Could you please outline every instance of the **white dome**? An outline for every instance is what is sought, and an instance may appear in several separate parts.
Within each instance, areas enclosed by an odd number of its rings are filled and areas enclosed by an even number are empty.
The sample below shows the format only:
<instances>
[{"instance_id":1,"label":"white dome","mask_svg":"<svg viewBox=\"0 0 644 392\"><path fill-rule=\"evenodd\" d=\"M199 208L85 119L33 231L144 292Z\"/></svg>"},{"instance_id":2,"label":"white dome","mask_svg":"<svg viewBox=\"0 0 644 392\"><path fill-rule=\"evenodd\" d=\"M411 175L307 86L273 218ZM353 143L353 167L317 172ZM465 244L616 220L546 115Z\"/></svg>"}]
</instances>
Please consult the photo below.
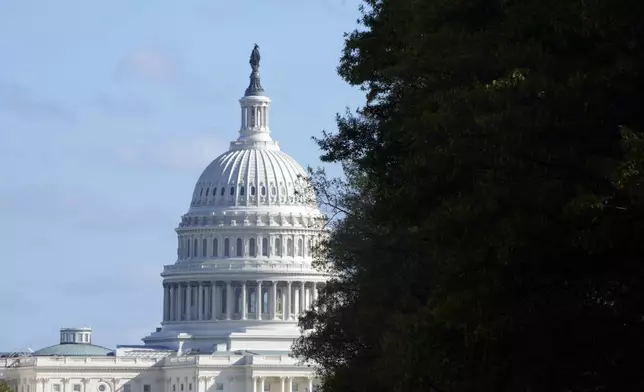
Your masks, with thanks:
<instances>
[{"instance_id":1,"label":"white dome","mask_svg":"<svg viewBox=\"0 0 644 392\"><path fill-rule=\"evenodd\" d=\"M212 206L237 206L286 205L297 205L308 204L313 201L304 199L306 184L306 172L294 159L284 152L274 149L243 148L230 150L224 153L211 162L202 173L194 189L191 207L196 208Z\"/></svg>"},{"instance_id":2,"label":"white dome","mask_svg":"<svg viewBox=\"0 0 644 392\"><path fill-rule=\"evenodd\" d=\"M239 137L230 144L230 149L214 159L205 169L197 181L188 213L184 214L176 230L178 238L176 263L164 267L164 309L162 329L145 338L146 344L166 344L177 341L178 334L188 334L191 340L185 344L197 348L207 348L226 342L230 349L288 349L299 334L297 318L315 302L318 290L328 278L324 271L318 271L313 264L314 250L324 232L323 221L305 171L292 157L281 151L277 142L272 139L269 126L269 100L261 86L257 69L259 57L256 47L251 58L252 73L249 88L239 101L241 110Z\"/></svg>"}]
</instances>

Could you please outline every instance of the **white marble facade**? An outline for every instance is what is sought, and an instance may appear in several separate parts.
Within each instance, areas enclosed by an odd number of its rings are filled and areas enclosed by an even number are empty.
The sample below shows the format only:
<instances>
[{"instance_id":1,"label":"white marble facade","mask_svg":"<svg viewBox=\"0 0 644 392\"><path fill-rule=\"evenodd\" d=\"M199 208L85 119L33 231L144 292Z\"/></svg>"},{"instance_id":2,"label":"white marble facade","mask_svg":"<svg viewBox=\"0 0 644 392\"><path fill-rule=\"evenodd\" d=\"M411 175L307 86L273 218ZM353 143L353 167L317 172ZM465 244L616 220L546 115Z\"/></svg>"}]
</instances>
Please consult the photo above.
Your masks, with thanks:
<instances>
[{"instance_id":1,"label":"white marble facade","mask_svg":"<svg viewBox=\"0 0 644 392\"><path fill-rule=\"evenodd\" d=\"M232 142L229 149L207 166L196 184L188 212L183 216L176 230L178 237L176 262L163 268L162 299L160 306L161 326L143 339L144 345L120 346L113 351L91 344L91 329L62 329L60 344L35 353L4 358L0 374L17 392L284 392L311 392L317 385L312 369L302 365L289 356L290 346L300 332L297 326L297 316L313 305L328 276L312 268L313 251L322 234L321 217L311 190L304 179L306 172L296 161L281 151L277 142L272 139L268 120L270 99L266 96L259 80L258 61L253 67L250 84L241 100L241 124L238 139Z\"/></svg>"}]
</instances>

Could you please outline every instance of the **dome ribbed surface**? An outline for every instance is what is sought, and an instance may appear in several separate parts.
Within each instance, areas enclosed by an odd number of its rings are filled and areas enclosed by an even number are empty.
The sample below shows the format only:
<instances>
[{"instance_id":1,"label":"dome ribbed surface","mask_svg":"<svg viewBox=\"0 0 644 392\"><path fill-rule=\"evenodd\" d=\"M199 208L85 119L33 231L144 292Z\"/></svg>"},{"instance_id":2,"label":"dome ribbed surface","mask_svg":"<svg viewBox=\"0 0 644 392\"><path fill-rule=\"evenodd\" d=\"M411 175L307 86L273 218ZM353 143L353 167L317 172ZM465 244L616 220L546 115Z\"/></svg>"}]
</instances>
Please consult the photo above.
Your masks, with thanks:
<instances>
[{"instance_id":1,"label":"dome ribbed surface","mask_svg":"<svg viewBox=\"0 0 644 392\"><path fill-rule=\"evenodd\" d=\"M222 205L231 206L257 205L269 203L292 204L300 204L295 191L305 183L306 172L294 159L285 153L275 149L264 149L250 148L229 150L215 159L202 173L195 187L191 207Z\"/></svg>"}]
</instances>

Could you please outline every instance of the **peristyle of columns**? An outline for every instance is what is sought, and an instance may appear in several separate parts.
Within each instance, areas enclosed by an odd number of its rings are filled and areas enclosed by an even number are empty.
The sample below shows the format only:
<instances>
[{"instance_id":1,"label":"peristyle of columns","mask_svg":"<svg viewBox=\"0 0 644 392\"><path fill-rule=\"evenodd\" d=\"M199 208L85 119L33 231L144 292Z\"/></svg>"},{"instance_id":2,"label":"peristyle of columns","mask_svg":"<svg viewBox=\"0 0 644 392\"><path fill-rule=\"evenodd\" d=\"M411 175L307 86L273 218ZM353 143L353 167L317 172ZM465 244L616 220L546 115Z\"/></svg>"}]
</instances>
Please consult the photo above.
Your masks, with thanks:
<instances>
[{"instance_id":1,"label":"peristyle of columns","mask_svg":"<svg viewBox=\"0 0 644 392\"><path fill-rule=\"evenodd\" d=\"M302 281L225 280L206 281L164 282L163 317L165 322L194 321L244 320L248 319L261 320L281 320L285 321L297 319L298 315L310 308L317 299L320 282Z\"/></svg>"},{"instance_id":2,"label":"peristyle of columns","mask_svg":"<svg viewBox=\"0 0 644 392\"><path fill-rule=\"evenodd\" d=\"M279 392L291 392L293 389L293 384L296 383L301 387L297 390L304 392L303 390L305 387L307 392L313 392L313 385L314 377L309 377L279 376L280 385ZM252 392L262 392L265 390L267 382L278 379L277 377L271 376L252 376L251 381ZM270 391L276 391L272 386Z\"/></svg>"}]
</instances>

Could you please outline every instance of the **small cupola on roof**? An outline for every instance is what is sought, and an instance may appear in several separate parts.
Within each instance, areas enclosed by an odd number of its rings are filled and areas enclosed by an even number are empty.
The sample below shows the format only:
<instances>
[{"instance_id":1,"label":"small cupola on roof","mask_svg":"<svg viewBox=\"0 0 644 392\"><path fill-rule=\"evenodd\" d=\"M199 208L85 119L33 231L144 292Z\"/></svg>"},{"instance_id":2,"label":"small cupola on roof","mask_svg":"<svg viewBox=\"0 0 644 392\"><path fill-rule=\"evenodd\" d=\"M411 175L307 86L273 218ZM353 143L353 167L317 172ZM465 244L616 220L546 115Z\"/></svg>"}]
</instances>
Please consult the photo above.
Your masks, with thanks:
<instances>
[{"instance_id":1,"label":"small cupola on roof","mask_svg":"<svg viewBox=\"0 0 644 392\"><path fill-rule=\"evenodd\" d=\"M88 327L73 327L69 328L61 328L59 344L46 347L38 350L33 353L34 356L102 356L111 355L113 350L108 348L92 344L92 328Z\"/></svg>"},{"instance_id":2,"label":"small cupola on roof","mask_svg":"<svg viewBox=\"0 0 644 392\"><path fill-rule=\"evenodd\" d=\"M240 134L239 138L231 143L230 150L239 149L258 148L275 150L279 150L278 143L271 139L268 119L270 100L266 95L260 81L259 67L260 59L259 47L256 43L251 53L249 63L251 67L250 82L243 97L239 100L241 108L241 119Z\"/></svg>"},{"instance_id":3,"label":"small cupola on roof","mask_svg":"<svg viewBox=\"0 0 644 392\"><path fill-rule=\"evenodd\" d=\"M91 340L92 331L92 327L76 327L72 328L60 328L60 344L91 344L92 338Z\"/></svg>"}]
</instances>

